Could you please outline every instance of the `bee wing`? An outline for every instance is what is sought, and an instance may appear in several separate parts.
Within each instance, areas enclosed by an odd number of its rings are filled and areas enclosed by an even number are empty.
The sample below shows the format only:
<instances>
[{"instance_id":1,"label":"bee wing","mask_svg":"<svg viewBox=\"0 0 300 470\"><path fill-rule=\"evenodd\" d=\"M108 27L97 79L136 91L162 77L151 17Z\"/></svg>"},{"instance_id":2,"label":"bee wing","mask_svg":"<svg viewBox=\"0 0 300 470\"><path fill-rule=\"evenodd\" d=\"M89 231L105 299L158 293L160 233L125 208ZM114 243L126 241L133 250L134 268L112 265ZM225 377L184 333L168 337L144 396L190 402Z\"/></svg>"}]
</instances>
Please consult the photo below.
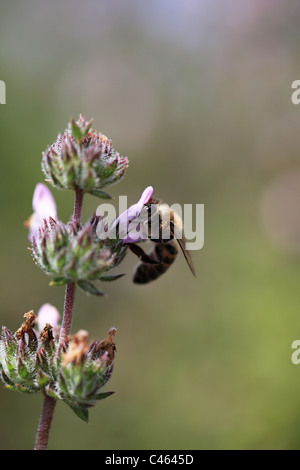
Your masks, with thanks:
<instances>
[{"instance_id":1,"label":"bee wing","mask_svg":"<svg viewBox=\"0 0 300 470\"><path fill-rule=\"evenodd\" d=\"M182 251L184 256L193 275L196 277L195 269L193 264L190 252L186 249L186 240L183 234L182 233L182 238L176 238L177 241ZM170 224L171 232L174 236L175 231L173 223Z\"/></svg>"},{"instance_id":2,"label":"bee wing","mask_svg":"<svg viewBox=\"0 0 300 470\"><path fill-rule=\"evenodd\" d=\"M195 270L192 260L190 252L186 249L186 246L185 239L177 239L177 240L185 258L191 271L194 276L195 277L196 277Z\"/></svg>"}]
</instances>

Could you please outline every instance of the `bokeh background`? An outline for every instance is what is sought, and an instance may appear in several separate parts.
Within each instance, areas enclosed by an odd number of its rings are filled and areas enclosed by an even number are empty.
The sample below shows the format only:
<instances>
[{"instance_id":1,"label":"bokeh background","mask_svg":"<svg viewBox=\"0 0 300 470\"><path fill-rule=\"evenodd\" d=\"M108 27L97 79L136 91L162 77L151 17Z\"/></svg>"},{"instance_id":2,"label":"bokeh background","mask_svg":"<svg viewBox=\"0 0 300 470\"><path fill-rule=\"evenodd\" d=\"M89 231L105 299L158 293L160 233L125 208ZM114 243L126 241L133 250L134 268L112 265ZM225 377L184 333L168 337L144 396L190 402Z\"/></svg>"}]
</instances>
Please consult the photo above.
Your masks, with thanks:
<instances>
[{"instance_id":1,"label":"bokeh background","mask_svg":"<svg viewBox=\"0 0 300 470\"><path fill-rule=\"evenodd\" d=\"M71 116L94 117L94 127L110 137L116 149L131 161L125 178L110 190L114 196L127 195L129 204L135 202L146 185L154 185L156 195L168 203L205 203L205 248L192 254L198 277L194 280L181 255L170 272L149 286L135 286L131 280L136 259L129 254L120 269L128 276L105 287L108 297L99 300L77 292L73 330L88 329L92 338L103 338L111 326L117 326L117 355L114 375L106 389L118 392L91 411L89 424L82 423L63 402L57 404L49 444L50 449L287 449L300 448L300 366L291 364L292 342L300 337L299 294L300 225L299 220L300 186L300 107L291 104L291 83L300 77L300 3L296 0L180 0L122 1L34 0L0 1L0 77L7 85L7 105L0 105L0 152L1 232L0 255L1 323L16 331L22 320L23 313L48 301L62 311L64 288L48 287L49 279L32 263L24 223L31 213L31 200L35 184L43 179L40 168L41 152L54 141L58 132L63 130ZM10 392L0 387L0 448L5 449L32 449L43 398ZM61 219L67 221L72 211L73 193L53 190ZM84 203L83 220L87 220L100 201L87 195Z\"/></svg>"}]
</instances>

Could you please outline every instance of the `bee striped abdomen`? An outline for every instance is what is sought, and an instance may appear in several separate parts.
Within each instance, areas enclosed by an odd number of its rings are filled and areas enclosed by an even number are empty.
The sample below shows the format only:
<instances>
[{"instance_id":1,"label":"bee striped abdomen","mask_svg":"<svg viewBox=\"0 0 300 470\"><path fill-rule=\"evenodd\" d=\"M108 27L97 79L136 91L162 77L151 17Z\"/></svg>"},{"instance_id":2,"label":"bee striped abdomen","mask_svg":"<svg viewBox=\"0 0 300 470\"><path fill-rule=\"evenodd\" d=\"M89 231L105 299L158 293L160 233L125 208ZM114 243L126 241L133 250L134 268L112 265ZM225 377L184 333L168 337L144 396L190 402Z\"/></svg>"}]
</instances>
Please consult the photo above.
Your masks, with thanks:
<instances>
[{"instance_id":1,"label":"bee striped abdomen","mask_svg":"<svg viewBox=\"0 0 300 470\"><path fill-rule=\"evenodd\" d=\"M157 242L154 250L150 255L153 259L157 260L157 264L152 264L144 262L140 263L137 268L134 277L133 282L140 284L145 284L157 279L161 274L165 273L170 266L174 262L178 252L177 248L174 242L169 241L167 242Z\"/></svg>"}]
</instances>

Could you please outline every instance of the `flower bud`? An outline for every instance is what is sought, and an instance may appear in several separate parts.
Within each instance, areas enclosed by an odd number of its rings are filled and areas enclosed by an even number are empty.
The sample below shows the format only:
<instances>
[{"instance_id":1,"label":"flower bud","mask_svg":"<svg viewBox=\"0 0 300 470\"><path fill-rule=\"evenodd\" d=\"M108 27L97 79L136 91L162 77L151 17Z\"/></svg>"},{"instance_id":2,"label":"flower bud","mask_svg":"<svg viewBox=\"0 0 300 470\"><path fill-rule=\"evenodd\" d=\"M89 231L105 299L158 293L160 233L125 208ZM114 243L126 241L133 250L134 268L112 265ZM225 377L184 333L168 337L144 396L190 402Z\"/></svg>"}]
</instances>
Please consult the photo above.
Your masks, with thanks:
<instances>
[{"instance_id":1,"label":"flower bud","mask_svg":"<svg viewBox=\"0 0 300 470\"><path fill-rule=\"evenodd\" d=\"M109 331L109 337L102 341L96 340L89 346L88 343L88 332L84 330L79 331L70 337L70 342L67 351L62 354L62 361L57 381L54 385L49 384L46 389L46 393L54 397L64 400L73 410L77 415L86 421L88 420L88 413L87 408L93 406L97 401L107 397L114 392L109 392L101 393L101 389L107 382L112 375L114 355L116 349L113 340L116 331L114 328Z\"/></svg>"},{"instance_id":2,"label":"flower bud","mask_svg":"<svg viewBox=\"0 0 300 470\"><path fill-rule=\"evenodd\" d=\"M108 246L106 241L100 241L96 236L94 222L94 218L89 221L85 226L81 227L77 225L72 221L65 225L61 222L49 218L39 230L39 237L33 238L32 243L31 253L35 262L52 280L51 285L60 285L70 282L79 282L99 279L103 272L115 266L118 262L117 255L121 252L126 251L126 248L117 246L113 247Z\"/></svg>"},{"instance_id":3,"label":"flower bud","mask_svg":"<svg viewBox=\"0 0 300 470\"><path fill-rule=\"evenodd\" d=\"M82 330L70 337L70 341L60 344L58 338L54 338L52 326L48 322L38 336L33 328L36 317L32 310L24 315L25 320L14 335L7 327L3 327L0 339L0 377L7 388L26 393L44 392L50 396L65 401L81 419L88 421L88 408L94 405L97 401L110 396L113 392L101 392L102 388L110 378L112 374L114 357L116 348L113 339L116 332L115 328L111 329L107 338L102 341L96 340L89 346L88 341L88 331Z\"/></svg>"},{"instance_id":4,"label":"flower bud","mask_svg":"<svg viewBox=\"0 0 300 470\"><path fill-rule=\"evenodd\" d=\"M48 324L48 336L45 331L43 336L39 338L33 328L35 323L36 318L33 311L24 314L25 320L19 329L13 334L5 327L2 328L2 333L0 341L0 367L2 380L8 388L27 393L36 392L42 390L47 383L54 380L53 374L49 365L53 360L55 349L51 334L52 327Z\"/></svg>"},{"instance_id":5,"label":"flower bud","mask_svg":"<svg viewBox=\"0 0 300 470\"><path fill-rule=\"evenodd\" d=\"M115 183L122 178L128 166L128 159L119 155L112 147L112 142L105 136L95 130L91 129L92 121L87 122L81 115L77 121L71 120L68 127L63 134L59 134L56 142L49 146L43 154L42 163L42 168L47 180L55 187L62 189L78 189L98 195L105 198L105 194L101 189Z\"/></svg>"}]
</instances>

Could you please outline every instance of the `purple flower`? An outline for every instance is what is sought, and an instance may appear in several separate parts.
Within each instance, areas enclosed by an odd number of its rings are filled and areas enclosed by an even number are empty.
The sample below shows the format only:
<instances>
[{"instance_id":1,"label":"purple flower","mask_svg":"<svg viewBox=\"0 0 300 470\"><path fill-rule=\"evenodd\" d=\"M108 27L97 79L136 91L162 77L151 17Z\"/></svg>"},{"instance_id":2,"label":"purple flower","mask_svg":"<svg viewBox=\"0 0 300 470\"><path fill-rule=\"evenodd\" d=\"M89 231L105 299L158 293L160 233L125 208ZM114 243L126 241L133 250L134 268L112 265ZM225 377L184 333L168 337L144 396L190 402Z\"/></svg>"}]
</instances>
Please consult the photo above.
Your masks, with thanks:
<instances>
[{"instance_id":1,"label":"purple flower","mask_svg":"<svg viewBox=\"0 0 300 470\"><path fill-rule=\"evenodd\" d=\"M149 201L152 195L153 191L153 187L149 185L143 192L138 202L131 206L118 217L113 224L113 228L119 225L119 235L121 239L122 237L123 244L132 243L140 241L143 239L147 238L147 233L143 232L141 225L137 231L137 228L139 224L137 220L141 215L142 211L144 207Z\"/></svg>"},{"instance_id":2,"label":"purple flower","mask_svg":"<svg viewBox=\"0 0 300 470\"><path fill-rule=\"evenodd\" d=\"M25 224L29 231L28 237L31 242L34 236L36 238L39 232L39 227L43 225L43 220L51 216L55 220L57 219L57 215L56 204L51 192L48 187L41 183L38 183L34 191L32 203L33 210L34 212Z\"/></svg>"}]
</instances>

